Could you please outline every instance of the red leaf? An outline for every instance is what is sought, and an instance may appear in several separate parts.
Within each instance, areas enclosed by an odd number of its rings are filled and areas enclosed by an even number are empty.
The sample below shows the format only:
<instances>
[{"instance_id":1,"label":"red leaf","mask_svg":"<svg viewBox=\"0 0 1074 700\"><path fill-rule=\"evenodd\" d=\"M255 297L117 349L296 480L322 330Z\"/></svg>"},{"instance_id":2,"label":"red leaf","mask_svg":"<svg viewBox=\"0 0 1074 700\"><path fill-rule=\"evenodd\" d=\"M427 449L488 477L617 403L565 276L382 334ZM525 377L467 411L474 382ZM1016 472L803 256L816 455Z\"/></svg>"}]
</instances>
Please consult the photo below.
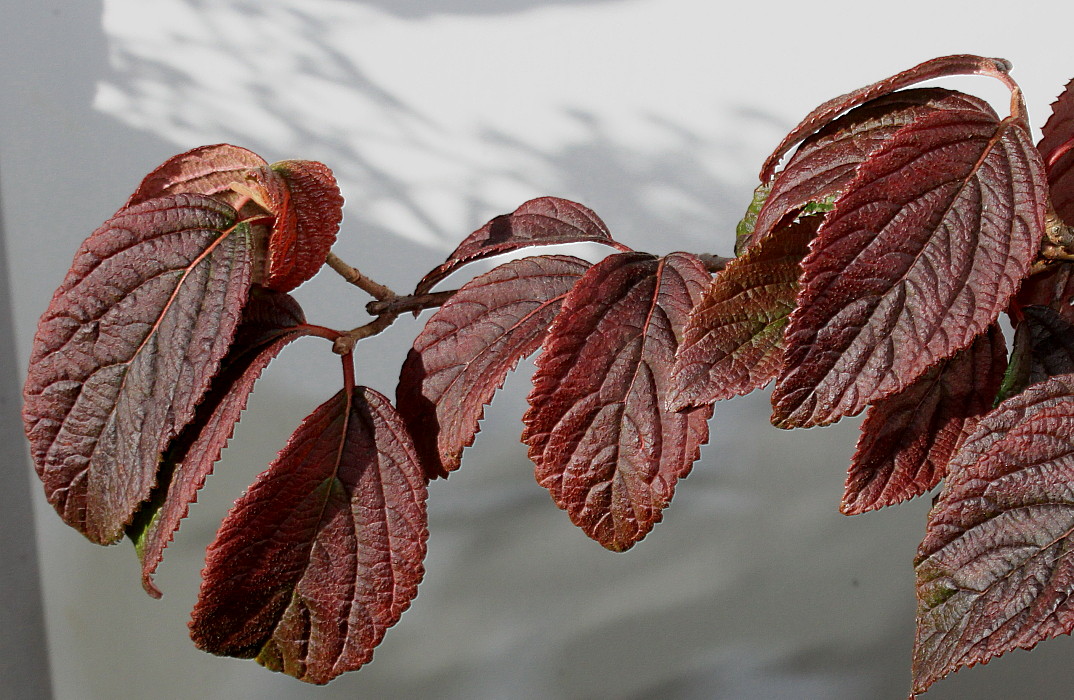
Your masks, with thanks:
<instances>
[{"instance_id":1,"label":"red leaf","mask_svg":"<svg viewBox=\"0 0 1074 700\"><path fill-rule=\"evenodd\" d=\"M712 281L704 297L691 312L676 358L668 400L671 411L701 405L748 393L769 383L779 374L783 358L783 332L795 302L802 259L822 218L811 216L762 241L728 264Z\"/></svg>"},{"instance_id":2,"label":"red leaf","mask_svg":"<svg viewBox=\"0 0 1074 700\"><path fill-rule=\"evenodd\" d=\"M1040 382L1050 377L1074 372L1074 325L1053 308L1041 306L1030 306L1023 309L1025 330L1028 334L1028 344L1029 366L1027 380L1029 384Z\"/></svg>"},{"instance_id":3,"label":"red leaf","mask_svg":"<svg viewBox=\"0 0 1074 700\"><path fill-rule=\"evenodd\" d=\"M263 370L285 345L307 334L303 313L297 302L286 294L254 287L232 345L206 395L198 406L194 418L169 446L163 457L154 499L144 505L127 531L141 560L143 588L152 596L160 598L161 593L152 580L167 546L212 469L231 436L256 381Z\"/></svg>"},{"instance_id":4,"label":"red leaf","mask_svg":"<svg viewBox=\"0 0 1074 700\"><path fill-rule=\"evenodd\" d=\"M126 203L128 207L160 196L187 193L209 196L222 195L228 192L232 183L243 182L245 172L250 169L265 166L266 162L259 156L246 149L228 144L218 144L199 147L172 157L144 178L135 192ZM223 198L234 205L233 199Z\"/></svg>"},{"instance_id":5,"label":"red leaf","mask_svg":"<svg viewBox=\"0 0 1074 700\"><path fill-rule=\"evenodd\" d=\"M64 520L95 542L110 543L118 539L140 503L150 495L162 451L190 420L230 343L249 289L251 260L248 226L234 223L234 212L228 205L207 197L173 194L122 210L83 242L67 275L38 325L25 391L23 415L34 461L49 500Z\"/></svg>"},{"instance_id":6,"label":"red leaf","mask_svg":"<svg viewBox=\"0 0 1074 700\"><path fill-rule=\"evenodd\" d=\"M926 534L916 561L918 608L913 670L915 692L923 692L935 681L960 668L979 663L1016 648L1031 648L1042 640L1074 630L1072 534L1074 530L1074 456L1069 435L1074 434L1074 377L1065 375L1031 387L984 417L952 458L945 487L930 515Z\"/></svg>"},{"instance_id":7,"label":"red leaf","mask_svg":"<svg viewBox=\"0 0 1074 700\"><path fill-rule=\"evenodd\" d=\"M999 123L994 116L979 111L947 110L928 114L899 132L859 168L858 176L825 219L804 263L797 306L786 332L786 367L773 392L773 422L782 427L821 425L859 412L868 404L905 389L932 365L966 347L1003 311L1038 250L1043 232L1047 193L1039 156L1023 129L1011 118Z\"/></svg>"},{"instance_id":8,"label":"red leaf","mask_svg":"<svg viewBox=\"0 0 1074 700\"><path fill-rule=\"evenodd\" d=\"M268 243L269 263L265 286L283 292L290 291L309 279L322 267L335 240L342 218L343 200L331 170L320 162L292 160L279 162L250 172L248 178L257 185L266 200L264 204L276 217Z\"/></svg>"},{"instance_id":9,"label":"red leaf","mask_svg":"<svg viewBox=\"0 0 1074 700\"><path fill-rule=\"evenodd\" d=\"M901 502L922 494L936 486L946 473L948 462L961 436L972 430L977 418L991 409L1006 367L1006 349L1002 331L994 324L967 349L933 367L906 390L871 405L861 428L861 435L848 473L841 509L844 514L853 515Z\"/></svg>"},{"instance_id":10,"label":"red leaf","mask_svg":"<svg viewBox=\"0 0 1074 700\"><path fill-rule=\"evenodd\" d=\"M1074 80L1068 82L1063 91L1052 106L1052 113L1042 130L1042 138L1038 146L1047 167L1048 179L1052 189L1052 202L1056 212L1064 222L1074 222L1074 141Z\"/></svg>"},{"instance_id":11,"label":"red leaf","mask_svg":"<svg viewBox=\"0 0 1074 700\"><path fill-rule=\"evenodd\" d=\"M674 356L689 310L696 304L710 277L703 264L691 254L675 253L661 259L640 253L615 254L592 267L567 296L539 355L523 439L536 466L536 479L587 534L611 550L624 551L643 538L662 517L661 511L671 500L676 481L686 476L707 437L707 420L713 410L708 405L680 413L665 411Z\"/></svg>"},{"instance_id":12,"label":"red leaf","mask_svg":"<svg viewBox=\"0 0 1074 700\"><path fill-rule=\"evenodd\" d=\"M370 389L360 387L337 394L303 421L279 456L236 503L208 551L200 595L192 616L191 633L197 646L211 653L248 658L307 682L322 684L369 661L378 642L411 603L422 575L427 536L425 478L405 428L387 399Z\"/></svg>"},{"instance_id":13,"label":"red leaf","mask_svg":"<svg viewBox=\"0 0 1074 700\"><path fill-rule=\"evenodd\" d=\"M486 405L520 359L536 351L561 306L563 298L590 265L584 261L570 256L537 256L506 263L471 281L448 299L416 339L401 372L396 402L411 431L429 477L444 476L458 468L463 449L473 443Z\"/></svg>"},{"instance_id":14,"label":"red leaf","mask_svg":"<svg viewBox=\"0 0 1074 700\"><path fill-rule=\"evenodd\" d=\"M784 139L763 165L760 175L761 182L769 182L783 156L797 144L832 121L844 112L874 99L927 80L956 75L984 75L997 78L1013 91L1018 88L1008 74L1012 64L1002 58L987 58L971 55L953 55L932 59L885 79L825 102L810 113Z\"/></svg>"},{"instance_id":15,"label":"red leaf","mask_svg":"<svg viewBox=\"0 0 1074 700\"><path fill-rule=\"evenodd\" d=\"M785 217L796 213L811 202L831 201L853 180L858 165L900 129L921 116L942 109L978 109L990 111L987 103L974 97L953 91L932 88L900 91L874 100L854 109L811 136L801 145L787 164L773 179L770 193L758 215L754 230L744 247L751 246L774 230Z\"/></svg>"},{"instance_id":16,"label":"red leaf","mask_svg":"<svg viewBox=\"0 0 1074 700\"><path fill-rule=\"evenodd\" d=\"M1074 263L1062 261L1055 261L1045 271L1031 276L1024 280L1017 296L1018 306L1040 305L1052 308L1068 321L1074 323Z\"/></svg>"},{"instance_id":17,"label":"red leaf","mask_svg":"<svg viewBox=\"0 0 1074 700\"><path fill-rule=\"evenodd\" d=\"M613 240L603 221L592 211L577 203L553 197L543 197L526 202L511 214L496 217L466 238L447 259L444 263L427 274L417 285L415 294L426 293L439 282L467 263L532 246L587 242L602 243L624 251L629 249Z\"/></svg>"}]
</instances>

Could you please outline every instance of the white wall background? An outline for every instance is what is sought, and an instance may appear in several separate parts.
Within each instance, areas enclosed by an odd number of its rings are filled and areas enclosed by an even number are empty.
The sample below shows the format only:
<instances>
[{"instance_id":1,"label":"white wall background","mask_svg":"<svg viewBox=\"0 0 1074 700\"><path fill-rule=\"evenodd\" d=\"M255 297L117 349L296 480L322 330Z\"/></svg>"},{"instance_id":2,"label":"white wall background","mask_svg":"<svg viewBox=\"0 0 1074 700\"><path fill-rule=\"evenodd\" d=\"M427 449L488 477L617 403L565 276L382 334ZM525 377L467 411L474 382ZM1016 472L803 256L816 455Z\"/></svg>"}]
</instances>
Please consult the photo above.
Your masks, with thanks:
<instances>
[{"instance_id":1,"label":"white wall background","mask_svg":"<svg viewBox=\"0 0 1074 700\"><path fill-rule=\"evenodd\" d=\"M41 0L0 0L0 182L13 330L5 367L20 385L36 322L81 240L122 203L144 174L174 152L223 140L245 146L272 160L294 157L322 160L335 169L348 203L337 253L385 283L405 291L476 226L534 196L549 194L579 200L598 211L619 239L640 250L728 253L762 159L799 118L822 101L937 55L966 52L1010 58L1038 128L1074 67L1069 35L1074 6L1061 3L940 3L769 2L724 7L709 0ZM911 563L927 509L926 501L849 519L836 510L857 431L856 419L829 429L787 434L768 426L766 394L718 405L710 444L656 531L628 554L607 553L576 530L536 484L518 437L529 372L512 375L458 474L430 486L430 556L418 598L363 670L315 689L251 663L205 655L189 644L184 623L196 596L204 549L233 499L266 466L301 418L339 387L338 362L321 340L309 339L291 348L263 376L233 442L160 568L161 602L144 595L131 547L97 548L59 522L37 486L5 514L4 569L32 574L32 558L15 547L35 525L48 648L30 632L5 635L0 697L47 697L49 685L34 664L47 651L56 699L157 698L902 698L908 690L914 607ZM1064 637L937 684L929 698L1063 697L1074 682L1074 645ZM403 321L359 350L359 379L392 396L399 365L418 325ZM297 292L312 321L339 327L358 325L364 297L325 274ZM33 589L5 589L11 620L33 627ZM31 466L15 445L1 484L6 493L21 493ZM994 100L1005 110L1005 90L981 78L947 82ZM19 421L10 389L2 405L5 429Z\"/></svg>"}]
</instances>

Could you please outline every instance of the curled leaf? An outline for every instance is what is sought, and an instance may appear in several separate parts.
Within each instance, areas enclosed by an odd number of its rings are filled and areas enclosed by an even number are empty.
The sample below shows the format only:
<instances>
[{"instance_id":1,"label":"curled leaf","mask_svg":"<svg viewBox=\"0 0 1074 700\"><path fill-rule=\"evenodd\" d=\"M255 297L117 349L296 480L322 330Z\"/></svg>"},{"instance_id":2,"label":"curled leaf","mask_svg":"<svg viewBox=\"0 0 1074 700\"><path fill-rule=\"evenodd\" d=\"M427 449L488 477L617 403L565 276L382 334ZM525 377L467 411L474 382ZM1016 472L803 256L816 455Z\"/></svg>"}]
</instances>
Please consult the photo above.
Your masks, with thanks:
<instances>
[{"instance_id":1,"label":"curled leaf","mask_svg":"<svg viewBox=\"0 0 1074 700\"><path fill-rule=\"evenodd\" d=\"M24 392L23 416L34 462L49 500L66 522L97 543L117 541L140 503L150 496L163 450L190 421L232 340L250 284L251 257L248 226L235 223L235 212L225 203L199 195L170 195L122 210L83 242L68 273L39 323Z\"/></svg>"},{"instance_id":2,"label":"curled leaf","mask_svg":"<svg viewBox=\"0 0 1074 700\"><path fill-rule=\"evenodd\" d=\"M1006 367L1006 348L1002 333L995 323L966 349L932 367L906 390L871 405L861 428L861 435L849 469L840 511L852 515L898 503L920 495L936 486L946 473L948 462L960 438L972 429L977 418L991 409Z\"/></svg>"},{"instance_id":3,"label":"curled leaf","mask_svg":"<svg viewBox=\"0 0 1074 700\"><path fill-rule=\"evenodd\" d=\"M990 109L984 101L963 93L935 88L904 90L880 97L855 108L806 139L770 184L771 191L757 217L754 229L742 248L748 248L777 228L785 218L796 214L812 202L832 202L855 177L857 166L900 129L923 115L943 109Z\"/></svg>"},{"instance_id":4,"label":"curled leaf","mask_svg":"<svg viewBox=\"0 0 1074 700\"><path fill-rule=\"evenodd\" d=\"M900 131L860 166L856 177L823 223L804 263L797 306L786 331L786 365L773 394L773 423L783 427L822 425L861 411L866 405L905 389L932 365L969 345L1004 310L1038 251L1044 228L1047 191L1039 155L1018 122L977 110L943 110L926 115Z\"/></svg>"},{"instance_id":5,"label":"curled leaf","mask_svg":"<svg viewBox=\"0 0 1074 700\"><path fill-rule=\"evenodd\" d=\"M1052 113L1042 129L1042 137L1038 146L1047 168L1048 180L1051 186L1052 202L1056 212L1065 223L1074 222L1074 145L1074 79L1065 86L1063 91L1052 106Z\"/></svg>"},{"instance_id":6,"label":"curled leaf","mask_svg":"<svg viewBox=\"0 0 1074 700\"><path fill-rule=\"evenodd\" d=\"M777 376L782 366L784 329L795 303L802 260L821 220L817 217L807 217L786 230L761 241L716 274L704 296L691 312L677 353L668 400L670 410L702 405L748 393L767 384Z\"/></svg>"},{"instance_id":7,"label":"curled leaf","mask_svg":"<svg viewBox=\"0 0 1074 700\"><path fill-rule=\"evenodd\" d=\"M1067 374L1033 386L1005 402L980 421L952 458L945 487L929 516L927 531L916 561L918 609L913 668L914 692L924 692L933 682L958 669L980 663L1016 648L1030 648L1045 639L1073 631L1074 615L1070 594L1074 586L1074 562L1071 535L1074 530L1074 455L1069 436L1074 433L1074 380Z\"/></svg>"},{"instance_id":8,"label":"curled leaf","mask_svg":"<svg viewBox=\"0 0 1074 700\"><path fill-rule=\"evenodd\" d=\"M952 55L926 61L914 67L867 86L830 100L819 106L803 119L784 139L763 164L760 175L761 182L766 183L770 181L781 159L794 146L838 117L841 113L877 98L927 80L956 75L984 75L997 78L1014 92L1018 88L1008 74L1012 66L1007 60L999 58L988 58L971 55Z\"/></svg>"},{"instance_id":9,"label":"curled leaf","mask_svg":"<svg viewBox=\"0 0 1074 700\"><path fill-rule=\"evenodd\" d=\"M193 419L168 447L163 456L154 498L144 504L127 530L141 561L143 587L154 598L162 594L152 579L167 546L212 469L231 436L257 379L263 370L285 345L306 334L304 316L296 301L285 294L254 287L231 347L209 389L197 408Z\"/></svg>"},{"instance_id":10,"label":"curled leaf","mask_svg":"<svg viewBox=\"0 0 1074 700\"><path fill-rule=\"evenodd\" d=\"M397 395L398 409L409 427L429 477L444 476L458 468L463 449L473 443L486 405L520 359L536 351L569 290L591 265L571 256L535 256L506 263L471 281L448 299L418 335L402 369Z\"/></svg>"},{"instance_id":11,"label":"curled leaf","mask_svg":"<svg viewBox=\"0 0 1074 700\"><path fill-rule=\"evenodd\" d=\"M686 476L706 439L711 405L675 413L665 409L675 352L690 309L696 304L710 276L698 258L677 252L660 259L639 252L613 255L593 266L568 294L539 354L522 437L536 466L536 478L585 533L611 550L623 551L642 539L662 517L661 510L670 503L677 480Z\"/></svg>"},{"instance_id":12,"label":"curled leaf","mask_svg":"<svg viewBox=\"0 0 1074 700\"><path fill-rule=\"evenodd\" d=\"M232 183L243 181L247 170L265 166L266 162L261 157L246 149L228 144L217 144L198 147L170 158L144 178L127 203L128 207L160 196L186 193L217 197L234 205L234 196L229 194Z\"/></svg>"},{"instance_id":13,"label":"curled leaf","mask_svg":"<svg viewBox=\"0 0 1074 700\"><path fill-rule=\"evenodd\" d=\"M246 178L254 184L264 201L263 205L276 216L268 242L268 267L264 287L283 292L290 291L309 279L322 267L336 238L342 218L343 200L331 170L323 164L315 161L290 160L278 162L249 172Z\"/></svg>"},{"instance_id":14,"label":"curled leaf","mask_svg":"<svg viewBox=\"0 0 1074 700\"><path fill-rule=\"evenodd\" d=\"M605 224L594 212L580 204L568 200L552 197L542 197L524 203L512 213L495 217L484 226L471 234L457 247L444 263L428 273L417 285L415 294L426 293L439 282L467 263L532 246L588 242L602 243L624 251L629 249L613 240Z\"/></svg>"},{"instance_id":15,"label":"curled leaf","mask_svg":"<svg viewBox=\"0 0 1074 700\"><path fill-rule=\"evenodd\" d=\"M310 683L323 684L368 662L384 634L410 604L422 575L427 536L425 479L407 431L387 399L368 388L341 391L304 420L275 461L237 501L209 549L200 594L191 619L191 634L197 646L211 653L256 659L267 667Z\"/></svg>"}]
</instances>

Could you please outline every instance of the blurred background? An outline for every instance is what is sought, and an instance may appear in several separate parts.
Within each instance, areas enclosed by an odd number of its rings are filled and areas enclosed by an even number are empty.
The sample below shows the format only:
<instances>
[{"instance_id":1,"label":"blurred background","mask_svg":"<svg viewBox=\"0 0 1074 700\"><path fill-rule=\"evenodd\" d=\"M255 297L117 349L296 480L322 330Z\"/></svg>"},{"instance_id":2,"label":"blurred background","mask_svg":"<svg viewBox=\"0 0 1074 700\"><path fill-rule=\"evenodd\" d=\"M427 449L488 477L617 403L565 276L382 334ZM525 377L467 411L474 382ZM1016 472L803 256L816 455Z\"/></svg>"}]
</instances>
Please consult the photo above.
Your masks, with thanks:
<instances>
[{"instance_id":1,"label":"blurred background","mask_svg":"<svg viewBox=\"0 0 1074 700\"><path fill-rule=\"evenodd\" d=\"M908 1L882 7L849 2L718 4L703 0L56 0L0 0L0 226L0 404L4 463L0 488L0 698L370 698L639 699L902 698L908 692L914 609L912 562L929 501L847 519L836 510L860 421L790 434L769 426L767 391L718 405L704 453L654 532L627 554L608 553L577 530L536 484L519 435L531 368L523 363L497 398L459 472L430 486L430 551L418 597L366 667L318 689L243 661L208 656L191 646L185 622L195 600L205 548L233 500L267 466L300 419L340 388L339 363L324 341L309 338L289 347L262 377L229 449L166 554L157 579L165 598L152 601L142 590L131 546L95 547L56 518L31 470L18 416L21 386L36 323L82 239L122 204L144 174L171 155L201 144L231 141L268 159L319 159L334 169L348 204L336 253L398 291L407 291L472 229L534 197L549 194L582 202L599 213L619 241L654 254L682 250L728 255L763 158L807 111L828 99L938 55L972 53L1011 59L1037 131L1074 67L1068 36L1074 7L1056 3L947 3ZM928 698L1064 697L1074 682L1074 645L1064 637L940 681ZM407 317L358 349L358 380L392 397L399 366L420 325ZM329 273L296 291L312 322L347 329L363 322L366 297ZM990 99L1006 114L1006 89L987 78L964 78L942 83Z\"/></svg>"}]
</instances>

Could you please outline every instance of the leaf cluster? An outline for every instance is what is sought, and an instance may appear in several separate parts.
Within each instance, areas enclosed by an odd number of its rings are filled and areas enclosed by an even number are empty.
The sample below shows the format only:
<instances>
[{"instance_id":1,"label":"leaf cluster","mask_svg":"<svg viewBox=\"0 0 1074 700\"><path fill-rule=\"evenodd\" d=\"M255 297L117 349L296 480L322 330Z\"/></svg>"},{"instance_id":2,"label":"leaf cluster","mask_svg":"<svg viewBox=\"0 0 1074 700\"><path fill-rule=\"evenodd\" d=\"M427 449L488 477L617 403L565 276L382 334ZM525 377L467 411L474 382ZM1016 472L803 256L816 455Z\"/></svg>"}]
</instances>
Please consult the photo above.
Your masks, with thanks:
<instances>
[{"instance_id":1,"label":"leaf cluster","mask_svg":"<svg viewBox=\"0 0 1074 700\"><path fill-rule=\"evenodd\" d=\"M922 495L940 484L917 557L918 626L913 655L914 694L951 672L1074 629L1074 559L1067 557L1074 516L1074 245L1066 222L1074 219L1074 87L1066 86L1038 144L1032 143L1022 96L1004 60L961 55L935 59L825 103L804 118L765 161L752 203L738 229L734 259L681 252L658 255L628 249L586 206L549 196L533 200L475 230L408 294L397 294L330 253L342 220L343 199L328 167L300 159L270 164L245 149L221 143L173 156L144 179L126 204L85 240L38 326L24 396L24 426L46 495L63 520L99 545L130 538L140 559L144 590L159 597L153 578L164 552L229 439L262 370L293 340L310 336L327 339L342 359L342 389L303 420L277 457L237 501L211 544L190 628L195 645L212 653L248 658L308 682L322 683L362 666L417 593L427 543L426 483L457 470L490 401L520 359L537 354L523 437L539 483L586 534L610 550L628 550L652 530L699 455L716 402L774 384L772 423L781 428L820 426L866 412L842 497L841 512L856 515ZM354 381L353 346L407 313L433 309L402 365L395 402ZM289 292L327 266L372 296L368 322L346 331L310 324ZM454 290L434 291L450 274L475 261L539 246L580 242L603 244L610 254L595 264L567 255L536 254L505 262ZM973 95L917 83L954 74L990 75L1011 89L1010 115L1003 117ZM1005 314L1015 330L1010 349L999 324Z\"/></svg>"}]
</instances>

